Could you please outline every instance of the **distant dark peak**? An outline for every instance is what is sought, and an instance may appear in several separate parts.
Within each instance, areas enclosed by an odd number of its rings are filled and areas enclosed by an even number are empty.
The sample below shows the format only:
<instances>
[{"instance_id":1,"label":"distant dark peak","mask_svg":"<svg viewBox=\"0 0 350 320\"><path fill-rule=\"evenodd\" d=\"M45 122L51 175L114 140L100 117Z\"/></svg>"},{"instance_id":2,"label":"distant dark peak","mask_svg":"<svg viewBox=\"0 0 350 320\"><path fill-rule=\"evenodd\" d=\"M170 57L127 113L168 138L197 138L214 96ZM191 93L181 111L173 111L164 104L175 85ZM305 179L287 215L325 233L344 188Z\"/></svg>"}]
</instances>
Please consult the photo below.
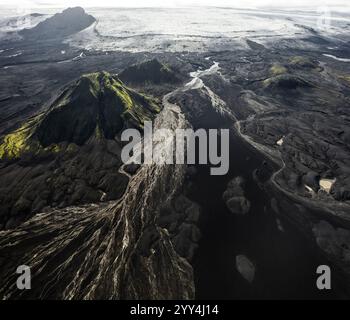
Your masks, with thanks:
<instances>
[{"instance_id":1,"label":"distant dark peak","mask_svg":"<svg viewBox=\"0 0 350 320\"><path fill-rule=\"evenodd\" d=\"M310 42L314 44L321 45L325 45L330 44L332 43L325 38L317 35L313 35L315 36L310 36L304 39L306 41Z\"/></svg>"},{"instance_id":2,"label":"distant dark peak","mask_svg":"<svg viewBox=\"0 0 350 320\"><path fill-rule=\"evenodd\" d=\"M78 7L70 7L64 10L63 10L61 14L64 15L76 15L74 14L79 15L79 14L81 15L85 14L85 10L81 7L77 6Z\"/></svg>"},{"instance_id":3,"label":"distant dark peak","mask_svg":"<svg viewBox=\"0 0 350 320\"><path fill-rule=\"evenodd\" d=\"M74 34L88 27L96 21L94 17L85 13L84 9L80 7L75 7L73 8L69 8L60 13L58 13L51 17L41 22L33 28L20 31L20 34L26 38L34 39L39 40L47 40L61 38Z\"/></svg>"},{"instance_id":4,"label":"distant dark peak","mask_svg":"<svg viewBox=\"0 0 350 320\"><path fill-rule=\"evenodd\" d=\"M317 35L318 33L314 28L304 25L299 24L295 24L295 26L304 30L307 31L312 34Z\"/></svg>"},{"instance_id":5,"label":"distant dark peak","mask_svg":"<svg viewBox=\"0 0 350 320\"><path fill-rule=\"evenodd\" d=\"M141 84L150 83L154 84L171 83L176 83L180 81L178 77L174 71L168 66L162 63L158 60L154 58L155 59L145 61L139 64L133 65L127 68L119 74L120 79L129 84Z\"/></svg>"},{"instance_id":6,"label":"distant dark peak","mask_svg":"<svg viewBox=\"0 0 350 320\"><path fill-rule=\"evenodd\" d=\"M65 89L61 95L57 98L43 117L37 127L35 135L43 147L62 142L72 142L78 145L83 145L90 137L112 139L124 128L129 127L142 128L144 121L152 120L160 109L158 105L154 99L140 94L125 86L123 82L117 77L105 72L99 72L83 76Z\"/></svg>"},{"instance_id":7,"label":"distant dark peak","mask_svg":"<svg viewBox=\"0 0 350 320\"><path fill-rule=\"evenodd\" d=\"M36 13L31 13L30 16L33 17L39 17L44 16L44 14Z\"/></svg>"},{"instance_id":8,"label":"distant dark peak","mask_svg":"<svg viewBox=\"0 0 350 320\"><path fill-rule=\"evenodd\" d=\"M266 49L264 45L261 44L256 42L249 39L246 40L246 41L249 46L252 50L258 50L256 51L264 50Z\"/></svg>"}]
</instances>

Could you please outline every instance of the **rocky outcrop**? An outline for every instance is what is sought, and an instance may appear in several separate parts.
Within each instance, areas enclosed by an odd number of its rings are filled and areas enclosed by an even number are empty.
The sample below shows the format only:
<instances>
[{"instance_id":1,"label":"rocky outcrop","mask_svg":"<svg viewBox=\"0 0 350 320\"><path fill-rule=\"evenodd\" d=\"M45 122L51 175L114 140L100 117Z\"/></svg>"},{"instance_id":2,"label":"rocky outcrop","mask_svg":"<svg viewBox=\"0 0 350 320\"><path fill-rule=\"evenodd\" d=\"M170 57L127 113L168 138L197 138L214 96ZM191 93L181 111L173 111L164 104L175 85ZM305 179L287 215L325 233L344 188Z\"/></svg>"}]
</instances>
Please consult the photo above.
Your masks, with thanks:
<instances>
[{"instance_id":1,"label":"rocky outcrop","mask_svg":"<svg viewBox=\"0 0 350 320\"><path fill-rule=\"evenodd\" d=\"M223 195L223 199L225 202L227 207L231 213L236 214L241 214L243 215L248 213L250 209L250 202L246 199L244 191L245 180L241 177L237 177L232 180L229 183L226 190Z\"/></svg>"},{"instance_id":2,"label":"rocky outcrop","mask_svg":"<svg viewBox=\"0 0 350 320\"><path fill-rule=\"evenodd\" d=\"M253 263L249 260L249 258L244 255L237 255L235 261L236 259L236 267L238 271L244 279L250 283L251 283L254 281L255 275L255 267Z\"/></svg>"},{"instance_id":3,"label":"rocky outcrop","mask_svg":"<svg viewBox=\"0 0 350 320\"><path fill-rule=\"evenodd\" d=\"M198 247L198 243L201 237L201 234L198 225L201 213L199 206L191 201L183 195L179 195L174 200L171 206L162 209L159 219L159 225L167 229L170 234L176 251L183 257L190 261L193 259L195 252Z\"/></svg>"}]
</instances>

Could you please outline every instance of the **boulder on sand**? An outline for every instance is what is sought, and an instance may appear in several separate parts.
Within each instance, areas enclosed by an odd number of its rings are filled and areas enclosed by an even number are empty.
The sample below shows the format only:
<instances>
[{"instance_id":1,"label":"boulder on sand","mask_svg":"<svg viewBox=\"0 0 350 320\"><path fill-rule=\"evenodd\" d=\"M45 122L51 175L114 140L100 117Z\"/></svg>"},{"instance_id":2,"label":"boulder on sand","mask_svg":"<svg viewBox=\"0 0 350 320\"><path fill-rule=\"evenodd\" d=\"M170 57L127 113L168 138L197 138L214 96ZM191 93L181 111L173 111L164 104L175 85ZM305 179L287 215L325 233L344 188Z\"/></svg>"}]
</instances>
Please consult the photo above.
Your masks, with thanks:
<instances>
[{"instance_id":1,"label":"boulder on sand","mask_svg":"<svg viewBox=\"0 0 350 320\"><path fill-rule=\"evenodd\" d=\"M225 202L227 207L231 213L238 214L247 214L249 211L251 206L249 201L245 197L244 190L245 182L242 177L237 177L229 182L226 190L223 195L223 199Z\"/></svg>"},{"instance_id":2,"label":"boulder on sand","mask_svg":"<svg viewBox=\"0 0 350 320\"><path fill-rule=\"evenodd\" d=\"M252 283L255 277L255 267L253 263L244 255L240 255L236 256L236 267L238 271L242 276L242 277L250 283Z\"/></svg>"}]
</instances>

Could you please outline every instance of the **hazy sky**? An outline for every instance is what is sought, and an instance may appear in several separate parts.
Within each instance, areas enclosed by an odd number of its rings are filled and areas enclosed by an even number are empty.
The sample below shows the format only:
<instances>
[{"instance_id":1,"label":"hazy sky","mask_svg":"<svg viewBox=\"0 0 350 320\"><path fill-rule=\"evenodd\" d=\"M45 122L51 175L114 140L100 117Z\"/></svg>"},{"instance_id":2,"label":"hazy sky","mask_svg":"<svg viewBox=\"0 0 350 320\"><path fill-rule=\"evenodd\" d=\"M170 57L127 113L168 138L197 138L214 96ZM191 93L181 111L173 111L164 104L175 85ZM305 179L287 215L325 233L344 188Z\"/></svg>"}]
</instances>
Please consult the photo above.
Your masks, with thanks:
<instances>
[{"instance_id":1,"label":"hazy sky","mask_svg":"<svg viewBox=\"0 0 350 320\"><path fill-rule=\"evenodd\" d=\"M199 5L208 6L224 6L247 7L272 6L313 6L317 7L326 5L333 6L350 6L350 0L126 0L66 0L0 0L0 5L20 6L21 4L33 6L44 6L65 7L79 5L84 7L99 6L125 6L129 7L162 6L168 7L185 6L195 6Z\"/></svg>"}]
</instances>

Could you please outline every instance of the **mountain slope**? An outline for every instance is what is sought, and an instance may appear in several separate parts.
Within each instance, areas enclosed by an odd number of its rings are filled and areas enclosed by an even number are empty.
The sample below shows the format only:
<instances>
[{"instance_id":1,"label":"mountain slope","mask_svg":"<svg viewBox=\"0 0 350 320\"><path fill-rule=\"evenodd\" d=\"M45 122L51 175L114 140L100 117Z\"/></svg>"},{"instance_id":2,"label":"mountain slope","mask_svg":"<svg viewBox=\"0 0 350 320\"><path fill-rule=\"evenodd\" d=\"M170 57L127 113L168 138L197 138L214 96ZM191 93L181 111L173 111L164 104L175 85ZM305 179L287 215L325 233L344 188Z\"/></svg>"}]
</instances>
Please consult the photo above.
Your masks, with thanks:
<instances>
[{"instance_id":1,"label":"mountain slope","mask_svg":"<svg viewBox=\"0 0 350 320\"><path fill-rule=\"evenodd\" d=\"M105 72L91 74L84 76L80 79L72 86L65 90L50 109L44 120L40 124L36 132L39 140L44 147L54 143L65 141L73 142L80 145L86 142L93 134L102 135L104 138L111 139L121 130L125 127L131 127L142 128L144 121L152 120L155 114L160 111L159 107L154 99L148 97L140 94L128 88L116 77L112 76Z\"/></svg>"},{"instance_id":2,"label":"mountain slope","mask_svg":"<svg viewBox=\"0 0 350 320\"><path fill-rule=\"evenodd\" d=\"M6 256L6 259L0 259L0 296L4 299L153 299L195 299L195 292L193 270L189 262L197 245L199 232L195 224L200 214L200 208L183 194L183 187L186 177L186 165L144 165L132 177L122 198L118 201L50 210L30 219L15 229L1 232L0 241L0 257ZM168 127L187 129L188 123L179 108L166 106L154 123L155 130ZM16 275L13 271L20 264L31 265L33 290L18 290L16 286ZM113 179L113 185L117 185L120 181ZM94 162L100 161L97 156Z\"/></svg>"},{"instance_id":3,"label":"mountain slope","mask_svg":"<svg viewBox=\"0 0 350 320\"><path fill-rule=\"evenodd\" d=\"M120 79L129 84L142 84L149 83L153 84L172 83L176 83L180 81L175 72L165 65L161 63L156 59L146 61L140 64L134 65L127 68L119 74Z\"/></svg>"},{"instance_id":4,"label":"mountain slope","mask_svg":"<svg viewBox=\"0 0 350 320\"><path fill-rule=\"evenodd\" d=\"M150 97L140 94L124 85L117 77L105 72L86 74L63 90L61 94L53 103L45 114L41 114L19 129L5 137L0 147L0 159L13 158L18 158L24 153L35 153L50 146L64 142L82 145L93 137L98 138L113 139L122 129L131 127L141 129L145 121L152 120L160 110L156 100Z\"/></svg>"},{"instance_id":5,"label":"mountain slope","mask_svg":"<svg viewBox=\"0 0 350 320\"><path fill-rule=\"evenodd\" d=\"M63 208L73 205L119 199L124 193L129 180L128 176L118 170L122 164L120 156L122 146L115 137L125 128L142 128L145 120L153 120L160 110L156 100L138 93L128 88L116 77L106 72L85 75L64 89L61 94L52 104L46 112L33 118L20 128L4 137L0 149L0 230L12 228L36 213L51 207Z\"/></svg>"}]
</instances>

